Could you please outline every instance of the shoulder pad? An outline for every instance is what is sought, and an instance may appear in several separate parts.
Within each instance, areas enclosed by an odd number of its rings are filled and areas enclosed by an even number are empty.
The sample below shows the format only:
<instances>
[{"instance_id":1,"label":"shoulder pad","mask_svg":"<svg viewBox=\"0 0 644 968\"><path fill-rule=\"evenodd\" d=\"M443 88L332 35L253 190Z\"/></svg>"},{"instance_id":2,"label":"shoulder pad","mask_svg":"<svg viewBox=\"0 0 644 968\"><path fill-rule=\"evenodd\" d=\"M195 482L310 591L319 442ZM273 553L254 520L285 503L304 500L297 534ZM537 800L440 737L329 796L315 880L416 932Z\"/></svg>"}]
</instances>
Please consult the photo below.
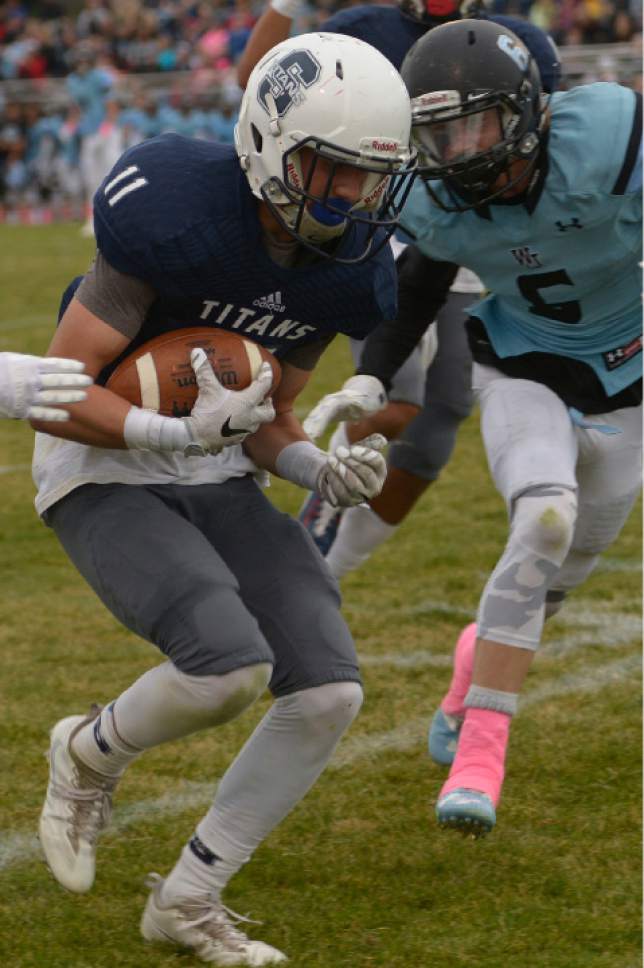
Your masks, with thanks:
<instances>
[{"instance_id":1,"label":"shoulder pad","mask_svg":"<svg viewBox=\"0 0 644 968\"><path fill-rule=\"evenodd\" d=\"M238 180L240 170L233 146L167 134L145 141L125 152L104 180L94 198L94 215L97 245L111 264L120 271L138 274L136 267L144 251L150 247L183 233L186 229L211 215L228 216L228 209L237 201L237 193L231 190L230 179Z\"/></svg>"}]
</instances>

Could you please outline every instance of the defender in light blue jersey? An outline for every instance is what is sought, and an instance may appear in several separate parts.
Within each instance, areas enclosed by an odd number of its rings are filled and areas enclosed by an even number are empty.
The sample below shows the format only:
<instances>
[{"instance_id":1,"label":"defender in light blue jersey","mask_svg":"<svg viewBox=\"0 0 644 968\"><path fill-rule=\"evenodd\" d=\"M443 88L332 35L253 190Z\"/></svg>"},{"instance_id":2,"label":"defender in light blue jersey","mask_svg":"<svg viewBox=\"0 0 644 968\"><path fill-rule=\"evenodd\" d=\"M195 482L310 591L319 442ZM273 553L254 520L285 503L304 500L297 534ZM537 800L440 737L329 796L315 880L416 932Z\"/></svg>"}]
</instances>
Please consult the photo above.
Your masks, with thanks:
<instances>
[{"instance_id":1,"label":"defender in light blue jersey","mask_svg":"<svg viewBox=\"0 0 644 968\"><path fill-rule=\"evenodd\" d=\"M471 19L438 27L414 45L401 68L412 99L414 134L421 155L421 172L401 219L420 252L444 266L453 262L468 266L493 294L469 308L468 332L474 358L474 389L480 403L483 439L493 479L508 506L510 533L504 552L481 596L476 626L464 631L455 658L454 678L431 727L430 751L441 763L453 763L436 808L439 823L472 833L485 833L496 823L509 729L521 686L539 644L544 618L559 609L568 590L576 588L594 568L600 555L618 535L641 487L641 96L615 84L594 84L544 98L538 72L526 47L505 27ZM408 320L379 327L368 340L358 374L373 381L373 405L363 382L363 409L377 408L376 396L415 344L423 327ZM346 389L318 404L326 416L341 417L348 396ZM403 306L408 298L404 272L399 276L399 298Z\"/></svg>"},{"instance_id":2,"label":"defender in light blue jersey","mask_svg":"<svg viewBox=\"0 0 644 968\"><path fill-rule=\"evenodd\" d=\"M495 204L482 203L466 212L453 211L463 199L448 183L430 182L431 195L424 180L417 180L401 221L423 254L442 261L465 261L483 280L491 295L468 310L481 321L496 355L502 359L534 352L547 352L584 362L594 371L608 398L632 384L641 373L641 355L623 352L641 332L641 287L637 264L641 243L641 172L631 143L638 99L634 92L616 84L596 83L553 95L548 105L547 152L534 174L529 190L516 205L506 197ZM421 140L435 143L436 138L429 124ZM585 407L595 409L595 401L588 400Z\"/></svg>"}]
</instances>

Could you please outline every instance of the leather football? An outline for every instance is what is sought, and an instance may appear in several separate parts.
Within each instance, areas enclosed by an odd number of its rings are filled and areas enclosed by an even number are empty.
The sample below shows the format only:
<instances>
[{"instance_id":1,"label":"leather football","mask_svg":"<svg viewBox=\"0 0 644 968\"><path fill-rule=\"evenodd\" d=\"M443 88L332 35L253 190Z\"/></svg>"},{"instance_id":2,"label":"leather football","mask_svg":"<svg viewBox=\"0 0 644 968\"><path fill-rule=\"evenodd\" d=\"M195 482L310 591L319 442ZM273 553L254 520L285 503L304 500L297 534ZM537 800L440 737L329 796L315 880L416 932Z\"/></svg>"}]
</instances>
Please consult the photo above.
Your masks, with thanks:
<instances>
[{"instance_id":1,"label":"leather football","mask_svg":"<svg viewBox=\"0 0 644 968\"><path fill-rule=\"evenodd\" d=\"M272 394L279 384L282 370L276 357L263 347L233 332L207 327L193 327L165 333L143 344L117 366L106 383L108 389L135 405L167 416L182 417L190 414L198 395L196 377L190 363L190 353L195 348L203 348L217 377L225 388L235 391L241 390L248 386L256 376L262 361L269 361L273 371Z\"/></svg>"}]
</instances>

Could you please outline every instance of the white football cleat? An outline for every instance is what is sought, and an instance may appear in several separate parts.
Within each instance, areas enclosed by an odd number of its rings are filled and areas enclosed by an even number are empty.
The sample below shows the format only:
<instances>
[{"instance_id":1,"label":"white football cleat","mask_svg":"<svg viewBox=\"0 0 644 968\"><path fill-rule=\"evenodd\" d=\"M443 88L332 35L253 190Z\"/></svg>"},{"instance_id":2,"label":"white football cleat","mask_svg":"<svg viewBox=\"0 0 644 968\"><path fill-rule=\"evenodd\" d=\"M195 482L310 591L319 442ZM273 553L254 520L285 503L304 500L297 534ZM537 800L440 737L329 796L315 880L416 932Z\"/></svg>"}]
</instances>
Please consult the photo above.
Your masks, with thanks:
<instances>
[{"instance_id":1,"label":"white football cleat","mask_svg":"<svg viewBox=\"0 0 644 968\"><path fill-rule=\"evenodd\" d=\"M248 919L236 914L216 899L206 896L177 901L165 907L161 899L163 880L158 874L152 874L146 881L147 886L152 888L141 921L141 932L145 940L152 942L171 943L192 950L202 961L220 966L261 966L282 963L288 960L286 955L275 948L263 942L249 939L236 925Z\"/></svg>"},{"instance_id":2,"label":"white football cleat","mask_svg":"<svg viewBox=\"0 0 644 968\"><path fill-rule=\"evenodd\" d=\"M82 893L89 891L94 882L96 842L100 833L108 823L111 812L111 795L119 779L99 775L78 761L70 751L70 742L80 728L95 719L99 711L94 707L89 716L75 715L61 720L52 728L49 754L50 774L45 803L40 817L39 836L49 868L62 886L73 892Z\"/></svg>"}]
</instances>

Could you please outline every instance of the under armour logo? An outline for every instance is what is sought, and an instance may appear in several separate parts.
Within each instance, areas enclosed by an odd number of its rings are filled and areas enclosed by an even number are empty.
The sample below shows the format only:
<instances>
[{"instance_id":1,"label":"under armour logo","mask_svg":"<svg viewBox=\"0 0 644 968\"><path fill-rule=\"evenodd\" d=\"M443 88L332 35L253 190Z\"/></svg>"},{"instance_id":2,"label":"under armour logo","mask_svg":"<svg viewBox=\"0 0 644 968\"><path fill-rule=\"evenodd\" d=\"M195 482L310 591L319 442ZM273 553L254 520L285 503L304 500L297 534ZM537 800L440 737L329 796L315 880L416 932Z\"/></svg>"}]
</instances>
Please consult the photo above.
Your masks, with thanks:
<instances>
[{"instance_id":1,"label":"under armour logo","mask_svg":"<svg viewBox=\"0 0 644 968\"><path fill-rule=\"evenodd\" d=\"M615 348L603 353L604 362L608 371L613 370L628 362L629 360L642 351L642 336L637 336L627 344Z\"/></svg>"},{"instance_id":2,"label":"under armour logo","mask_svg":"<svg viewBox=\"0 0 644 968\"><path fill-rule=\"evenodd\" d=\"M557 221L555 224L557 228L560 232L565 232L569 229L575 228L576 229L582 229L583 227L580 222L578 218L573 217L570 223L564 223L561 221Z\"/></svg>"},{"instance_id":3,"label":"under armour logo","mask_svg":"<svg viewBox=\"0 0 644 968\"><path fill-rule=\"evenodd\" d=\"M539 254L530 250L528 246L511 249L511 253L520 265L531 268L543 266L539 259Z\"/></svg>"}]
</instances>

